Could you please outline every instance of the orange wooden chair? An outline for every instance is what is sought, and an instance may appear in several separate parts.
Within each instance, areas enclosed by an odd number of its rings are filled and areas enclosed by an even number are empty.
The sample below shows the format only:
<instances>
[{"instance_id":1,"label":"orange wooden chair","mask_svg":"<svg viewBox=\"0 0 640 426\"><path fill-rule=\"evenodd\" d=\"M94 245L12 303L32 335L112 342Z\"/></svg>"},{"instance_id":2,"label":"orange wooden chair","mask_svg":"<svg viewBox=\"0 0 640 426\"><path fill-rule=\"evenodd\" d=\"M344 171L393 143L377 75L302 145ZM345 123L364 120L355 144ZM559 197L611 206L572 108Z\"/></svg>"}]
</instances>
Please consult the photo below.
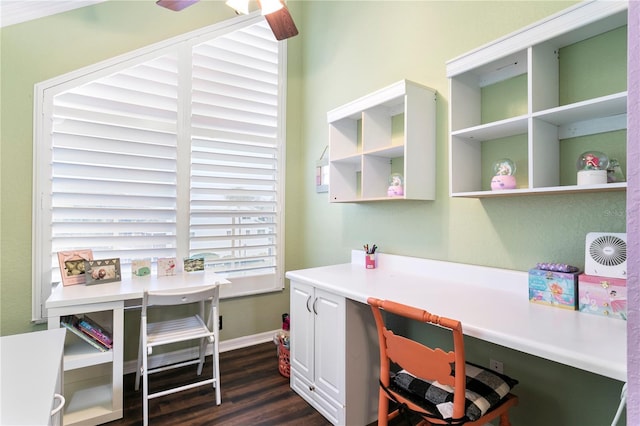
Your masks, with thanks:
<instances>
[{"instance_id":1,"label":"orange wooden chair","mask_svg":"<svg viewBox=\"0 0 640 426\"><path fill-rule=\"evenodd\" d=\"M421 419L419 424L430 425L483 425L495 418L500 418L500 426L510 426L508 410L517 404L518 398L509 392L518 382L507 376L465 362L462 326L459 321L434 315L426 311L391 301L369 298L368 302L371 306L377 327L380 351L380 381L378 425L386 426L390 420L401 414ZM450 330L453 335L453 351L446 352L439 348L433 349L408 338L398 335L385 327L382 310L419 322L437 325ZM395 402L396 408L389 412L389 401ZM391 371L392 362L395 370Z\"/></svg>"}]
</instances>

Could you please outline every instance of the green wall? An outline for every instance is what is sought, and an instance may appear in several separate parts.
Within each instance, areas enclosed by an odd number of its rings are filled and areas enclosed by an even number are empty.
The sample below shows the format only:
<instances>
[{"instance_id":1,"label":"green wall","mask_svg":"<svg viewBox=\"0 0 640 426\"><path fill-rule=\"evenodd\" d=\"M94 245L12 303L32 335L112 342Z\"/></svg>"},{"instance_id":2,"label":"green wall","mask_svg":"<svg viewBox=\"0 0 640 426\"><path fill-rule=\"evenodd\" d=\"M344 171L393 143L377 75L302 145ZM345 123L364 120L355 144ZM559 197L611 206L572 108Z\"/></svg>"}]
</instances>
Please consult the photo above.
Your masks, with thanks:
<instances>
[{"instance_id":1,"label":"green wall","mask_svg":"<svg viewBox=\"0 0 640 426\"><path fill-rule=\"evenodd\" d=\"M303 165L295 190L287 193L289 208L296 203L296 222L302 221L294 242L288 246L288 265L295 268L347 262L351 249L360 249L364 243L376 243L382 252L527 271L539 261L559 261L584 266L584 240L587 232L598 230L625 232L625 193L559 195L480 199L452 199L448 197L448 124L449 90L445 72L446 61L565 8L575 2L539 1L407 1L319 1L304 3L301 23L303 88L300 120L303 124L299 164ZM404 78L435 88L438 92L437 163L437 199L432 202L394 202L351 204L329 204L327 195L314 192L314 165L328 141L327 111ZM521 380L515 391L522 398L512 417L514 426L564 425L599 426L611 423L618 405L621 383L478 340L467 338L467 352L471 360L487 366L491 357L504 362L505 372ZM433 331L415 330L429 338ZM291 111L288 119L297 118L296 112ZM502 315L498 311L486 315Z\"/></svg>"},{"instance_id":2,"label":"green wall","mask_svg":"<svg viewBox=\"0 0 640 426\"><path fill-rule=\"evenodd\" d=\"M301 34L289 41L289 55L286 232L286 270L348 262L350 251L375 242L382 252L523 270L540 261L559 261L584 266L584 235L590 231L625 231L625 193L585 194L484 199L452 199L448 197L448 86L444 62L567 7L576 2L546 1L290 1L289 6ZM110 2L1 29L1 134L0 183L1 187L0 334L5 335L42 328L31 324L31 213L33 84L169 37L234 16L222 1L203 1L179 13L162 10L149 1ZM327 111L405 77L438 90L437 165L437 200L429 202L399 202L352 204L329 204L327 194L315 193L315 165L328 141ZM609 425L619 401L621 383L470 338L467 350L471 360L486 365L490 357L504 361L505 371L521 381L516 390L522 399L513 416L513 425ZM225 317L222 340L268 331L279 327L279 314L288 310L288 292L223 301L221 311ZM138 341L134 320L129 322L126 353L129 360Z\"/></svg>"}]
</instances>

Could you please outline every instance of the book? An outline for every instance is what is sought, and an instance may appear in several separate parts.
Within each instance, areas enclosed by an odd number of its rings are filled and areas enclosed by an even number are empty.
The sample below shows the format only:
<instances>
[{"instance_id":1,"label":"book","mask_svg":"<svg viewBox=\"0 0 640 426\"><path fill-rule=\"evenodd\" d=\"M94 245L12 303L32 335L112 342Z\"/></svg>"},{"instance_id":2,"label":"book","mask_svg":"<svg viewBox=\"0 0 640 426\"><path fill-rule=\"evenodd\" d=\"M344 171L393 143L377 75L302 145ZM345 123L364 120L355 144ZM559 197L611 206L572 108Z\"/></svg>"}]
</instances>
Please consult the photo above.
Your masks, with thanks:
<instances>
[{"instance_id":1,"label":"book","mask_svg":"<svg viewBox=\"0 0 640 426\"><path fill-rule=\"evenodd\" d=\"M69 315L61 317L61 325L70 331L75 335L93 347L103 352L105 352L111 349L113 344L111 333L105 330L86 316L82 318L75 315Z\"/></svg>"},{"instance_id":2,"label":"book","mask_svg":"<svg viewBox=\"0 0 640 426\"><path fill-rule=\"evenodd\" d=\"M79 319L78 324L80 330L96 340L107 348L111 349L113 345L112 334L103 328L89 317L85 315L83 318Z\"/></svg>"}]
</instances>

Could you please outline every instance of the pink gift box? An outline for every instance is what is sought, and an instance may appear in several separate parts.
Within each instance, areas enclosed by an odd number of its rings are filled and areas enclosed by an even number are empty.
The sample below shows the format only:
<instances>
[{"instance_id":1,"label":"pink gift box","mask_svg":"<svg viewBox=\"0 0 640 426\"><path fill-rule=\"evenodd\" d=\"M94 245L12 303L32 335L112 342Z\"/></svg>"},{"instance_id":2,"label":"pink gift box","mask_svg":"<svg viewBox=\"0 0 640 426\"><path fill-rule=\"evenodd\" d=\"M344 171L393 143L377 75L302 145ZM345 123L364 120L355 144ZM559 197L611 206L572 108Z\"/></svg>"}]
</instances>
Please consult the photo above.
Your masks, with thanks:
<instances>
[{"instance_id":1,"label":"pink gift box","mask_svg":"<svg viewBox=\"0 0 640 426\"><path fill-rule=\"evenodd\" d=\"M611 278L581 274L579 277L579 308L580 312L598 315L625 320L627 319L627 293L626 280L618 278Z\"/></svg>"}]
</instances>

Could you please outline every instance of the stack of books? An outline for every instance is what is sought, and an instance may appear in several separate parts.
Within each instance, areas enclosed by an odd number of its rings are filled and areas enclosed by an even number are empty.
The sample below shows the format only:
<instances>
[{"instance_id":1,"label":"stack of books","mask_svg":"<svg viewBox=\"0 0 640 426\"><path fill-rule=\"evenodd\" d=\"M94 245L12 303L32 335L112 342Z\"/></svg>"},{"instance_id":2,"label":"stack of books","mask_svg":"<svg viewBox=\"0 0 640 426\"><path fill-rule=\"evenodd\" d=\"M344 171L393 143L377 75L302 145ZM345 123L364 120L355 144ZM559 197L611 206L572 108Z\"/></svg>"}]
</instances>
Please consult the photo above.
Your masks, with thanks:
<instances>
[{"instance_id":1,"label":"stack of books","mask_svg":"<svg viewBox=\"0 0 640 426\"><path fill-rule=\"evenodd\" d=\"M68 315L61 317L61 325L69 330L81 339L100 351L105 352L113 348L112 334L107 330L87 316Z\"/></svg>"}]
</instances>

